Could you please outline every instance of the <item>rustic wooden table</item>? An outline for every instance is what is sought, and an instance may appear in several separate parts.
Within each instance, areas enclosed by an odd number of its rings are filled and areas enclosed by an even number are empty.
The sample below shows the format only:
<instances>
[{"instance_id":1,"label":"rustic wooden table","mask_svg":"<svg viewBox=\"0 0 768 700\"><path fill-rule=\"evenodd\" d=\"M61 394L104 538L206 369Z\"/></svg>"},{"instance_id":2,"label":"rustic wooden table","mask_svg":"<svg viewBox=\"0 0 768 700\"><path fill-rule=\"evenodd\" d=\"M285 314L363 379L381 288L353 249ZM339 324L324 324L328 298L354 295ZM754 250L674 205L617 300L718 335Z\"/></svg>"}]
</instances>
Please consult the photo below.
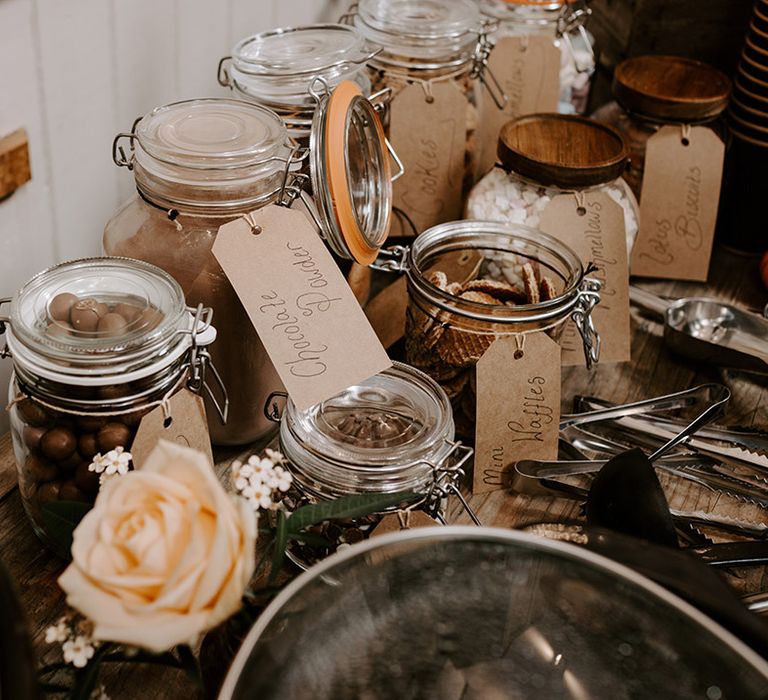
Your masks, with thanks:
<instances>
[{"instance_id":1,"label":"rustic wooden table","mask_svg":"<svg viewBox=\"0 0 768 700\"><path fill-rule=\"evenodd\" d=\"M569 411L572 397L582 392L616 402L626 402L686 388L704 381L725 381L734 393L725 419L728 423L768 428L768 392L765 386L742 376L728 376L714 368L694 367L670 354L664 347L660 324L632 316L632 362L616 365L599 365L593 372L582 368L569 368L563 376L563 411ZM0 436L0 525L1 557L17 584L20 596L27 613L35 647L42 664L57 660L55 649L44 643L44 632L64 611L64 600L55 580L66 565L42 547L32 532L22 508L17 487L10 435ZM758 278L756 261L716 249L709 284L679 283L649 283L642 285L657 293L670 297L707 294L756 310L761 309L768 297ZM470 502L484 525L513 528L536 522L578 518L579 505L570 500L521 496L504 491L470 497ZM168 698L194 698L197 692L189 680L179 672L159 667L115 665L104 674L108 695L115 700L139 697ZM664 479L664 485L671 506L712 511L768 522L766 511L702 489L682 480ZM740 592L756 592L768 588L766 568L743 569L731 582ZM235 457L250 454L264 445L254 445L245 450L216 452L217 466L224 471ZM453 509L450 520L460 523L469 523L467 516Z\"/></svg>"}]
</instances>

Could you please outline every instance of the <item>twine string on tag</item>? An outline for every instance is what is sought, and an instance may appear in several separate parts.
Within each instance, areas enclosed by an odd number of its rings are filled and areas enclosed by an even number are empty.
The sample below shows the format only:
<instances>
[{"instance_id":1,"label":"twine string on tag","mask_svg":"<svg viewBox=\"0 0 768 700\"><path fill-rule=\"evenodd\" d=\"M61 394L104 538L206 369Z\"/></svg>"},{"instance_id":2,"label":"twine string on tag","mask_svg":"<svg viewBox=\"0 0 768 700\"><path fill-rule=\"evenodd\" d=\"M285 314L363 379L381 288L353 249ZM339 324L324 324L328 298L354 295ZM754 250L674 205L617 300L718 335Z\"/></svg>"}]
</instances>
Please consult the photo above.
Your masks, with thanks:
<instances>
[{"instance_id":1,"label":"twine string on tag","mask_svg":"<svg viewBox=\"0 0 768 700\"><path fill-rule=\"evenodd\" d=\"M432 87L432 82L429 80L421 80L421 86L424 92L426 102L430 104L434 102L434 97Z\"/></svg>"},{"instance_id":2,"label":"twine string on tag","mask_svg":"<svg viewBox=\"0 0 768 700\"><path fill-rule=\"evenodd\" d=\"M257 235L262 232L262 227L257 223L253 217L253 212L248 212L241 215L241 218L244 219L249 226L252 234Z\"/></svg>"},{"instance_id":3,"label":"twine string on tag","mask_svg":"<svg viewBox=\"0 0 768 700\"><path fill-rule=\"evenodd\" d=\"M399 520L399 526L401 530L410 529L411 510L397 511L398 522Z\"/></svg>"},{"instance_id":4,"label":"twine string on tag","mask_svg":"<svg viewBox=\"0 0 768 700\"><path fill-rule=\"evenodd\" d=\"M178 219L179 215L179 211L176 209L169 209L167 212L167 216L170 221L175 225L177 232L183 232L183 227L181 223Z\"/></svg>"},{"instance_id":5,"label":"twine string on tag","mask_svg":"<svg viewBox=\"0 0 768 700\"><path fill-rule=\"evenodd\" d=\"M516 349L513 355L514 359L521 359L524 355L525 333L521 333L514 335Z\"/></svg>"},{"instance_id":6,"label":"twine string on tag","mask_svg":"<svg viewBox=\"0 0 768 700\"><path fill-rule=\"evenodd\" d=\"M586 213L586 193L583 191L574 191L573 194L576 201L577 209L577 214L580 216L584 216Z\"/></svg>"},{"instance_id":7,"label":"twine string on tag","mask_svg":"<svg viewBox=\"0 0 768 700\"><path fill-rule=\"evenodd\" d=\"M688 146L690 143L691 125L686 123L681 125L681 142L684 146Z\"/></svg>"}]
</instances>

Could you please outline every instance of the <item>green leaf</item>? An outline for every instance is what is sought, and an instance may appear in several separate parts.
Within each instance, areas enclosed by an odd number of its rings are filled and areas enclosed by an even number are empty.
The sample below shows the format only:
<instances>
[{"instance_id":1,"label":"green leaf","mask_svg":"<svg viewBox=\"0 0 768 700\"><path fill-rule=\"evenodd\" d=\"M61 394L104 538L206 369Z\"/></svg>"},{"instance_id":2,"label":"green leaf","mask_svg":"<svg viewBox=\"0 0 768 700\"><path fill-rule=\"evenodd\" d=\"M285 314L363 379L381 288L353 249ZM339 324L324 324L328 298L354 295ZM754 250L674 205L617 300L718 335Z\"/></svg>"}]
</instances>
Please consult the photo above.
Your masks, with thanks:
<instances>
[{"instance_id":1,"label":"green leaf","mask_svg":"<svg viewBox=\"0 0 768 700\"><path fill-rule=\"evenodd\" d=\"M44 503L41 508L43 521L47 532L54 541L66 551L71 549L73 532L82 519L92 508L92 504L73 501L56 501Z\"/></svg>"},{"instance_id":2,"label":"green leaf","mask_svg":"<svg viewBox=\"0 0 768 700\"><path fill-rule=\"evenodd\" d=\"M288 539L287 520L283 511L278 511L275 538L273 548L272 565L268 579L268 583L271 584L275 581L282 567L285 555L285 550Z\"/></svg>"},{"instance_id":3,"label":"green leaf","mask_svg":"<svg viewBox=\"0 0 768 700\"><path fill-rule=\"evenodd\" d=\"M287 519L289 536L293 536L310 526L328 520L353 519L379 512L388 508L421 499L422 495L410 492L403 492L390 494L366 494L349 496L305 506L299 508Z\"/></svg>"}]
</instances>

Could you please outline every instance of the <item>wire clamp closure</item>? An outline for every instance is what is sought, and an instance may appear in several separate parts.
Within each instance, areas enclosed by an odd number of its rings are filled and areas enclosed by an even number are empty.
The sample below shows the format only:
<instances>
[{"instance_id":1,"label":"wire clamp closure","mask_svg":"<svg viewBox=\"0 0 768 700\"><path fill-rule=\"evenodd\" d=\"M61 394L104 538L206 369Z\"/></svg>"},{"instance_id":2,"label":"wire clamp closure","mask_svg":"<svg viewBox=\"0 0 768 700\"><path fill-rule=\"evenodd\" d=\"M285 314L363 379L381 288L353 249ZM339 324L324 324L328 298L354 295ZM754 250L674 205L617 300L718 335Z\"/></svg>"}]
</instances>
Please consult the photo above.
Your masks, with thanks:
<instances>
[{"instance_id":1,"label":"wire clamp closure","mask_svg":"<svg viewBox=\"0 0 768 700\"><path fill-rule=\"evenodd\" d=\"M191 340L189 376L187 383L187 388L199 395L205 394L210 400L223 424L227 423L229 404L228 394L222 378L215 366L207 348L198 344L198 337L210 327L213 312L210 308L206 308L200 303L195 311L193 323L190 330ZM206 379L208 369L212 373L219 395L218 399Z\"/></svg>"},{"instance_id":2,"label":"wire clamp closure","mask_svg":"<svg viewBox=\"0 0 768 700\"><path fill-rule=\"evenodd\" d=\"M481 522L460 491L460 483L466 473L464 468L474 452L472 448L464 445L459 441L453 442L445 441L451 448L440 465L430 462L425 463L431 468L433 475L432 485L425 498L424 505L426 512L444 523L444 519L440 516L442 501L451 495L455 495L475 525L481 526Z\"/></svg>"},{"instance_id":3,"label":"wire clamp closure","mask_svg":"<svg viewBox=\"0 0 768 700\"><path fill-rule=\"evenodd\" d=\"M375 261L367 267L378 271L399 273L404 272L408 269L407 259L410 249L408 246L395 245L385 249L380 250Z\"/></svg>"},{"instance_id":4,"label":"wire clamp closure","mask_svg":"<svg viewBox=\"0 0 768 700\"><path fill-rule=\"evenodd\" d=\"M595 326L592 316L593 309L600 301L600 290L602 285L599 280L591 278L585 278L579 291L575 309L571 314L582 339L586 365L588 370L599 361L601 342L600 336Z\"/></svg>"}]
</instances>

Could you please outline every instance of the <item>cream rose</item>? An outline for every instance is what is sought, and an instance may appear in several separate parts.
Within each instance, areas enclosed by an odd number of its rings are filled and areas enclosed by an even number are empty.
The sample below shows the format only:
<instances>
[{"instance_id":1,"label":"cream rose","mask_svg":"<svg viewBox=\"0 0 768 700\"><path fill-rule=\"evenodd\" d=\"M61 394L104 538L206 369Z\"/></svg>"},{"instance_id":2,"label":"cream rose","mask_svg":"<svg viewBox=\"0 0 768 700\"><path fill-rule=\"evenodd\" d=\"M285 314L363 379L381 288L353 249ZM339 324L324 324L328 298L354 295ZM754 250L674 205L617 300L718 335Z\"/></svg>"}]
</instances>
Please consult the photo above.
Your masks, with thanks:
<instances>
[{"instance_id":1,"label":"cream rose","mask_svg":"<svg viewBox=\"0 0 768 700\"><path fill-rule=\"evenodd\" d=\"M107 481L101 489L92 510L87 513L74 532L72 551L73 561L58 580L69 604L93 621L95 639L125 643L160 653L180 643L193 642L198 634L218 624L239 609L242 595L255 567L256 516L246 500L227 495L203 453L161 440L141 469Z\"/></svg>"}]
</instances>

